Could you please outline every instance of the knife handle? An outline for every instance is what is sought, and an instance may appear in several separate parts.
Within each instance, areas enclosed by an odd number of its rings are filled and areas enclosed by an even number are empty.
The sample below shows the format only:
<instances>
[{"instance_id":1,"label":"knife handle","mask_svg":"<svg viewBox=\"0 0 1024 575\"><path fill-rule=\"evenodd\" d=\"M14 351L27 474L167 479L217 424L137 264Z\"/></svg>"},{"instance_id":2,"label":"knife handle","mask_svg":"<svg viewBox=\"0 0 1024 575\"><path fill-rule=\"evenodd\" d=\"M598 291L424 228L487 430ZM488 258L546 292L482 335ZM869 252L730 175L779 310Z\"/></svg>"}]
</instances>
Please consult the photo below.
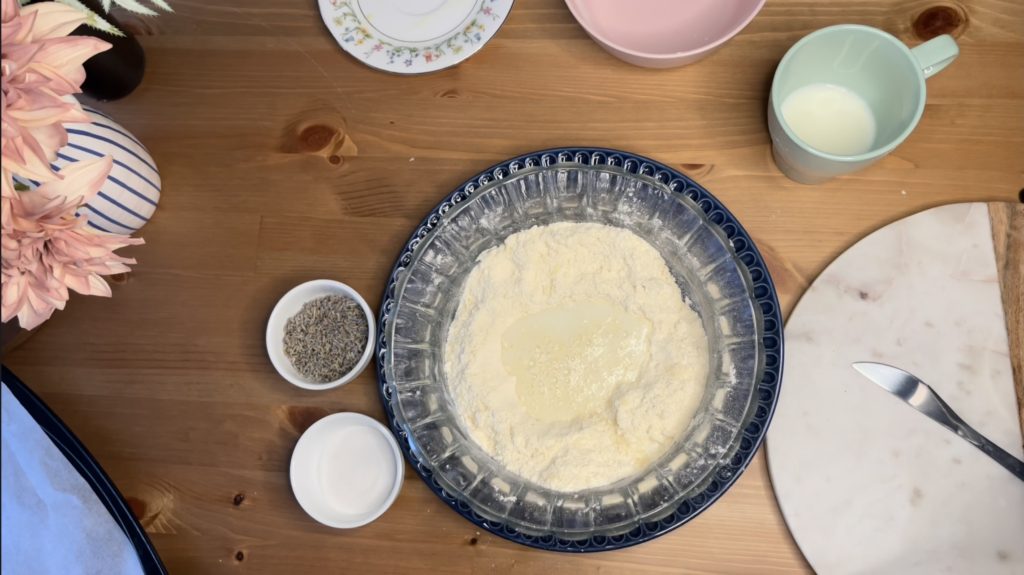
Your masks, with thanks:
<instances>
[{"instance_id":1,"label":"knife handle","mask_svg":"<svg viewBox=\"0 0 1024 575\"><path fill-rule=\"evenodd\" d=\"M975 430L956 414L933 390L930 399L934 400L942 415L931 412L932 419L946 427L989 456L1024 482L1024 463Z\"/></svg>"}]
</instances>

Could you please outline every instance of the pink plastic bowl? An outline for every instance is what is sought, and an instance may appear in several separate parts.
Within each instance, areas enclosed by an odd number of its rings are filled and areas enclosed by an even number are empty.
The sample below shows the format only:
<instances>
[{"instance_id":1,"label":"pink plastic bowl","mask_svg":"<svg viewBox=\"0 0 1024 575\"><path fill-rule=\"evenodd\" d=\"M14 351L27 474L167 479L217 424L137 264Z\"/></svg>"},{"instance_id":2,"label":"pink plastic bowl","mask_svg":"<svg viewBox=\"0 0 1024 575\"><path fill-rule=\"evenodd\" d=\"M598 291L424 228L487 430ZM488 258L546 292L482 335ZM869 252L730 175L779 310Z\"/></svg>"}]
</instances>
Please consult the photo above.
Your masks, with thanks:
<instances>
[{"instance_id":1,"label":"pink plastic bowl","mask_svg":"<svg viewBox=\"0 0 1024 575\"><path fill-rule=\"evenodd\" d=\"M667 68L688 64L704 58L742 30L759 12L766 0L566 0L566 4L576 19L593 40L614 56L635 65L654 68Z\"/></svg>"}]
</instances>

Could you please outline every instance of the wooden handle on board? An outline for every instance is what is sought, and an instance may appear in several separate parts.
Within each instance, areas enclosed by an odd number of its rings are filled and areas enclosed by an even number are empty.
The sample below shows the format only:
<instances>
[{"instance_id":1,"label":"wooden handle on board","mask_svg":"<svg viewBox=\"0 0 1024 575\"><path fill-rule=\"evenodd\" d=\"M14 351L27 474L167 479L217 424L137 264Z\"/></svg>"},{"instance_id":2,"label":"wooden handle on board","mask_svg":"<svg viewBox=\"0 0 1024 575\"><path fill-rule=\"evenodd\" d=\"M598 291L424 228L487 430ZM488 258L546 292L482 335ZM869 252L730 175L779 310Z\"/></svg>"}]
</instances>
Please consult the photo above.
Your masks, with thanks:
<instances>
[{"instance_id":1,"label":"wooden handle on board","mask_svg":"<svg viewBox=\"0 0 1024 575\"><path fill-rule=\"evenodd\" d=\"M989 210L995 253L1003 304L1007 325L1010 358L1012 366L1023 442L1024 442L1024 204L998 203L989 203Z\"/></svg>"}]
</instances>

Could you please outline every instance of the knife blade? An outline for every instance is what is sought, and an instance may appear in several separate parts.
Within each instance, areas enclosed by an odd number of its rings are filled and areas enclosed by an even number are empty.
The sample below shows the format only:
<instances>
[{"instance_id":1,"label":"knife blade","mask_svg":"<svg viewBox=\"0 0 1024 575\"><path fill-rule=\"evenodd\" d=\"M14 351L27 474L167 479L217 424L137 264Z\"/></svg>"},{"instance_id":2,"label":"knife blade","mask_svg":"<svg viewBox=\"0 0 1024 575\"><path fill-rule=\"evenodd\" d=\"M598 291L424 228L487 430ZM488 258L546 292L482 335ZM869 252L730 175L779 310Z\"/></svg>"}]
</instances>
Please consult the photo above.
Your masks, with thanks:
<instances>
[{"instance_id":1,"label":"knife blade","mask_svg":"<svg viewBox=\"0 0 1024 575\"><path fill-rule=\"evenodd\" d=\"M989 456L1024 482L1024 462L1018 459L969 426L932 388L915 376L903 370L886 364L871 362L854 362L851 366L867 378L939 424L953 432Z\"/></svg>"}]
</instances>

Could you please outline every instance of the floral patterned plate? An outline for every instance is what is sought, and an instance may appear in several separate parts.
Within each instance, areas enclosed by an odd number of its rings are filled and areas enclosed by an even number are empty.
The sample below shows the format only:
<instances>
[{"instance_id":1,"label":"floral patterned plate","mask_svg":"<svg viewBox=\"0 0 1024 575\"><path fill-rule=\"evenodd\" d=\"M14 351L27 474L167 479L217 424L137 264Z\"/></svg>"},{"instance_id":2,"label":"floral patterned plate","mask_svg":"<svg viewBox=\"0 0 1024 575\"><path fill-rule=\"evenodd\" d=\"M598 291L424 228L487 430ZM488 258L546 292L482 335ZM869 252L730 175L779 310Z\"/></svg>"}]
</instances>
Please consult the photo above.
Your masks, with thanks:
<instances>
[{"instance_id":1,"label":"floral patterned plate","mask_svg":"<svg viewBox=\"0 0 1024 575\"><path fill-rule=\"evenodd\" d=\"M404 74L417 74L435 71L453 66L470 57L492 38L508 16L514 0L319 0L320 11L325 23L341 47L347 52L371 67L390 72Z\"/></svg>"}]
</instances>

